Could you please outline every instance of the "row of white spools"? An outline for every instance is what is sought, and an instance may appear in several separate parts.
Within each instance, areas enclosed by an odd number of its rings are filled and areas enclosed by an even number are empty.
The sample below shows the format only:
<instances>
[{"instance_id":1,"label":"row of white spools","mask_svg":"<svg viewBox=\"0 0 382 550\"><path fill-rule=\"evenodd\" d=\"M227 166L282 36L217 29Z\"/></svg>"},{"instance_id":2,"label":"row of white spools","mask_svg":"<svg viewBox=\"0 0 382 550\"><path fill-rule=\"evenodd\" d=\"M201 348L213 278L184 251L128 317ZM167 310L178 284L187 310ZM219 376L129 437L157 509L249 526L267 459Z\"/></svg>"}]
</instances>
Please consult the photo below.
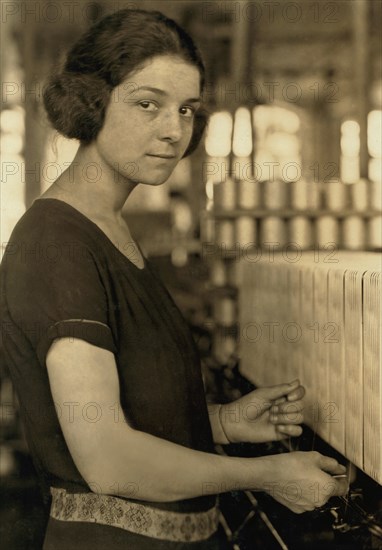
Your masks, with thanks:
<instances>
[{"instance_id":1,"label":"row of white spools","mask_svg":"<svg viewBox=\"0 0 382 550\"><path fill-rule=\"evenodd\" d=\"M295 182L275 181L262 182L228 179L222 183L214 184L214 209L218 218L212 221L207 238L223 249L229 250L236 246L247 249L251 246L270 247L276 250L292 243L303 250L315 247L324 248L333 246L353 250L374 250L382 247L382 214L381 184L361 180L355 184L347 184L332 182L322 185L301 180Z\"/></svg>"},{"instance_id":2,"label":"row of white spools","mask_svg":"<svg viewBox=\"0 0 382 550\"><path fill-rule=\"evenodd\" d=\"M253 180L236 180L228 178L224 181L213 185L213 192L214 208L218 210L231 211L238 209L249 210L260 208L271 210L284 210L288 208L297 211L325 209L335 213L351 210L356 212L377 211L382 211L381 182L373 182L362 179L354 184L346 184L339 182L317 183L300 180L293 182L288 182L280 180L273 180L260 182Z\"/></svg>"},{"instance_id":3,"label":"row of white spools","mask_svg":"<svg viewBox=\"0 0 382 550\"><path fill-rule=\"evenodd\" d=\"M326 249L342 248L350 250L373 250L382 248L382 216L378 214L368 217L354 214L339 218L333 215L325 214L312 218L301 215L296 215L286 219L275 215L267 215L257 220L254 216L242 215L232 219L216 219L214 223L212 240L223 253L239 248L248 251L252 248L258 247L271 250L278 250L286 248L304 250L316 247Z\"/></svg>"}]
</instances>

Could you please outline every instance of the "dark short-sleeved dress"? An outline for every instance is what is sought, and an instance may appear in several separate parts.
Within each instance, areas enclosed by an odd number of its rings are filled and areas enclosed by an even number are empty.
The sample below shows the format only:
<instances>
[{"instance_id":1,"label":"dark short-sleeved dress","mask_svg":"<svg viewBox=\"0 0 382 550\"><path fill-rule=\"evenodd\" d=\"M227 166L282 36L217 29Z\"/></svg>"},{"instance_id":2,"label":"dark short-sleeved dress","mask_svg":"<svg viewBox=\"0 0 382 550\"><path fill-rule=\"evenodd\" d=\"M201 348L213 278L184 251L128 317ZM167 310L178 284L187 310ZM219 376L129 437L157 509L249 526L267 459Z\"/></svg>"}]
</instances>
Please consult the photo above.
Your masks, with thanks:
<instances>
[{"instance_id":1,"label":"dark short-sleeved dress","mask_svg":"<svg viewBox=\"0 0 382 550\"><path fill-rule=\"evenodd\" d=\"M148 260L142 270L131 262L93 222L65 202L57 199L37 199L16 225L2 261L3 354L19 398L26 434L34 462L46 491L50 487L63 488L70 493L85 493L91 491L74 464L65 442L51 396L45 361L51 342L57 337L76 337L115 353L120 385L120 396L123 412L134 428L190 448L214 453L198 353L187 324ZM114 527L76 522L67 522L51 519L48 526L45 548L58 550L112 548L157 549L219 549L216 534L206 541L189 543L162 541ZM155 508L180 512L202 512L214 506L216 496L207 495L185 500L166 503L146 503ZM77 411L92 417L97 413L94 408L88 411Z\"/></svg>"}]
</instances>

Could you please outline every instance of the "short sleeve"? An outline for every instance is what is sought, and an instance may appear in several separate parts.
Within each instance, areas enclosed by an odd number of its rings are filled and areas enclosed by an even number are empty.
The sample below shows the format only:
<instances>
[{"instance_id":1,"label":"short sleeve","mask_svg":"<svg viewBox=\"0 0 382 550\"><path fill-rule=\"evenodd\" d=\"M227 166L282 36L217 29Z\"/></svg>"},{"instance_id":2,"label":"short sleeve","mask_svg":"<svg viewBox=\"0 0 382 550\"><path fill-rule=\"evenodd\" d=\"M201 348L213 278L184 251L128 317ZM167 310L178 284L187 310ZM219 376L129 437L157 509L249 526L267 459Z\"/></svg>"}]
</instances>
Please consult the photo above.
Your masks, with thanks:
<instances>
[{"instance_id":1,"label":"short sleeve","mask_svg":"<svg viewBox=\"0 0 382 550\"><path fill-rule=\"evenodd\" d=\"M6 252L6 260L3 268L7 305L12 320L29 340L35 350L41 365L45 365L46 356L53 340L60 337L79 338L115 353L115 344L108 320L109 308L106 289L100 273L100 262L95 251L90 248L88 244L79 240L52 236L41 238L35 241L29 239L12 243Z\"/></svg>"}]
</instances>

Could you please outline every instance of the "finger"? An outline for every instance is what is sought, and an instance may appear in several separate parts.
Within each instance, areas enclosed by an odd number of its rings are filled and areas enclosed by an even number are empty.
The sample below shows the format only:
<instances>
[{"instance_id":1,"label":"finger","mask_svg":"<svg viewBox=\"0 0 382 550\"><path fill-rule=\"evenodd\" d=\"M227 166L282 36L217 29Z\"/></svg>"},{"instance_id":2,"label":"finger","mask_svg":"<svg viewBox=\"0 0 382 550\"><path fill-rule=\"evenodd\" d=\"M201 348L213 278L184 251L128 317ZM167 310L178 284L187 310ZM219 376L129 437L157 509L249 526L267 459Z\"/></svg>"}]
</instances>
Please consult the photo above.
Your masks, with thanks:
<instances>
[{"instance_id":1,"label":"finger","mask_svg":"<svg viewBox=\"0 0 382 550\"><path fill-rule=\"evenodd\" d=\"M276 414L272 412L269 416L269 419L272 424L302 424L304 420L304 416L302 413L298 412L282 413Z\"/></svg>"},{"instance_id":2,"label":"finger","mask_svg":"<svg viewBox=\"0 0 382 550\"><path fill-rule=\"evenodd\" d=\"M293 403L287 403L280 405L273 405L270 409L271 422L277 422L285 424L291 423L295 424L298 423L302 423L304 419L304 413L303 415L304 406L301 400Z\"/></svg>"},{"instance_id":3,"label":"finger","mask_svg":"<svg viewBox=\"0 0 382 550\"><path fill-rule=\"evenodd\" d=\"M345 496L347 493L349 489L349 484L347 479L345 478L334 478L332 477L330 482L326 488L324 489L328 489L328 494L330 497L333 496Z\"/></svg>"},{"instance_id":4,"label":"finger","mask_svg":"<svg viewBox=\"0 0 382 550\"><path fill-rule=\"evenodd\" d=\"M289 393L288 392L287 399L289 402L294 401L301 400L305 395L305 389L304 387L300 385Z\"/></svg>"},{"instance_id":5,"label":"finger","mask_svg":"<svg viewBox=\"0 0 382 550\"><path fill-rule=\"evenodd\" d=\"M300 413L294 413L293 415L291 414L280 414L276 415L272 414L270 416L270 420L272 424L281 425L298 425L302 423L304 418L302 414Z\"/></svg>"},{"instance_id":6,"label":"finger","mask_svg":"<svg viewBox=\"0 0 382 550\"><path fill-rule=\"evenodd\" d=\"M284 403L286 400L291 401L295 401L301 399L305 396L305 388L302 386L297 384L300 382L297 380L289 384L290 386L295 385L297 385L297 387L293 389L292 389L287 393L286 397L282 397L275 400L273 404L278 405Z\"/></svg>"},{"instance_id":7,"label":"finger","mask_svg":"<svg viewBox=\"0 0 382 550\"><path fill-rule=\"evenodd\" d=\"M346 467L338 463L336 459L322 455L319 455L319 467L324 471L331 474L344 474L346 471Z\"/></svg>"},{"instance_id":8,"label":"finger","mask_svg":"<svg viewBox=\"0 0 382 550\"><path fill-rule=\"evenodd\" d=\"M295 415L294 414L302 412L304 408L304 402L300 400L299 400L292 403L288 402L288 401L279 405L273 405L271 408L271 412L276 414L280 413L285 414Z\"/></svg>"},{"instance_id":9,"label":"finger","mask_svg":"<svg viewBox=\"0 0 382 550\"><path fill-rule=\"evenodd\" d=\"M276 426L276 431L285 436L297 437L301 435L303 431L302 427L298 425L292 425L288 424L282 425L284 424L280 424Z\"/></svg>"},{"instance_id":10,"label":"finger","mask_svg":"<svg viewBox=\"0 0 382 550\"><path fill-rule=\"evenodd\" d=\"M274 405L278 405L286 402L286 397L282 397L277 399L273 402Z\"/></svg>"},{"instance_id":11,"label":"finger","mask_svg":"<svg viewBox=\"0 0 382 550\"><path fill-rule=\"evenodd\" d=\"M273 401L280 398L284 397L295 390L299 387L299 380L296 380L288 384L288 383L267 387L259 388L257 391L257 396L269 400Z\"/></svg>"}]
</instances>

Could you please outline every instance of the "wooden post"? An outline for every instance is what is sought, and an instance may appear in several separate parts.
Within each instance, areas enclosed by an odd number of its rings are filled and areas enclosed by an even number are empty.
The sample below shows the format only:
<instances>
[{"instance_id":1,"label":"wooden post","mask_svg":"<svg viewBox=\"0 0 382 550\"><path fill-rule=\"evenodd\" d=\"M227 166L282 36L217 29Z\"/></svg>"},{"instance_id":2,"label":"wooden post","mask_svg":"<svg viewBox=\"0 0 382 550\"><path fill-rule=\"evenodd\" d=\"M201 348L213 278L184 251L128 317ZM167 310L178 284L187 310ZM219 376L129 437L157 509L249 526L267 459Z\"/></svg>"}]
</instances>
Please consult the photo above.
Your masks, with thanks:
<instances>
[{"instance_id":1,"label":"wooden post","mask_svg":"<svg viewBox=\"0 0 382 550\"><path fill-rule=\"evenodd\" d=\"M354 69L355 95L357 107L357 114L360 127L360 174L361 178L367 178L369 157L367 146L367 116L370 109L370 64L368 43L369 37L369 2L366 0L355 0L353 3L353 27Z\"/></svg>"}]
</instances>

